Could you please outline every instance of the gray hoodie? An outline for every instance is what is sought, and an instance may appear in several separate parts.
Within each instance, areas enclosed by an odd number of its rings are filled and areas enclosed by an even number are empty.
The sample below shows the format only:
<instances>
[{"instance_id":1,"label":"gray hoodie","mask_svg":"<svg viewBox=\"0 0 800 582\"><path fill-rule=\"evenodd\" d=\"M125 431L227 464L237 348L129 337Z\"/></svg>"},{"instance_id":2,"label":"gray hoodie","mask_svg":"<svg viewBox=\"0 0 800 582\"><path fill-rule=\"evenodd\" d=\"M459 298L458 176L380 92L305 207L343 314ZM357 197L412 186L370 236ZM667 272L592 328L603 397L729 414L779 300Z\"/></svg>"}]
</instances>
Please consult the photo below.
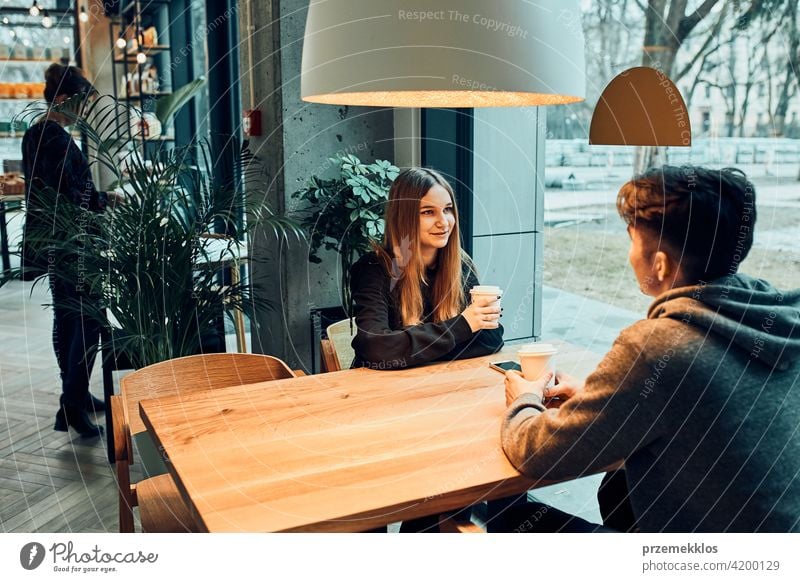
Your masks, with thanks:
<instances>
[{"instance_id":1,"label":"gray hoodie","mask_svg":"<svg viewBox=\"0 0 800 582\"><path fill-rule=\"evenodd\" d=\"M624 329L598 367L586 380L584 391L556 409L543 410L536 396L522 394L507 411L502 428L502 443L509 460L524 474L543 479L565 479L593 473L624 459L632 506L642 532L800 531L800 290L782 293L765 282L740 274L699 286L674 289L656 298L645 319Z\"/></svg>"}]
</instances>

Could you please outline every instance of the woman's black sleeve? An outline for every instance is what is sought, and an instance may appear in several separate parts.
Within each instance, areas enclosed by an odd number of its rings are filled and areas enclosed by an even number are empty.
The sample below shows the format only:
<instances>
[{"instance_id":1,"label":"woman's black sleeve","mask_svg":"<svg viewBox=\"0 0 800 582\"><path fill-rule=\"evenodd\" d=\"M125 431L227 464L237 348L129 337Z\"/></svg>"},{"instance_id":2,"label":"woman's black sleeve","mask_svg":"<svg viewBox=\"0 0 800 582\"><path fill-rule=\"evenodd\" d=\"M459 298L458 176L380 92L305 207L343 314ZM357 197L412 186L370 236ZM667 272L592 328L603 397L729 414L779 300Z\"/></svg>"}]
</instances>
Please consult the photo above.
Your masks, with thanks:
<instances>
[{"instance_id":1,"label":"woman's black sleeve","mask_svg":"<svg viewBox=\"0 0 800 582\"><path fill-rule=\"evenodd\" d=\"M84 155L74 143L68 133L60 128L46 128L42 135L40 143L29 144L37 150L29 153L35 161L35 177L54 189L78 206L85 204L88 209L97 212L106 210L107 194L97 190L92 179L90 166Z\"/></svg>"},{"instance_id":2,"label":"woman's black sleeve","mask_svg":"<svg viewBox=\"0 0 800 582\"><path fill-rule=\"evenodd\" d=\"M388 369L412 367L440 359L458 346L467 342L473 335L470 326L462 315L437 323L425 323L397 330L390 328L390 278L381 264L362 262L354 265L351 275L351 288L358 331L352 343L357 358L364 366L379 369Z\"/></svg>"}]
</instances>

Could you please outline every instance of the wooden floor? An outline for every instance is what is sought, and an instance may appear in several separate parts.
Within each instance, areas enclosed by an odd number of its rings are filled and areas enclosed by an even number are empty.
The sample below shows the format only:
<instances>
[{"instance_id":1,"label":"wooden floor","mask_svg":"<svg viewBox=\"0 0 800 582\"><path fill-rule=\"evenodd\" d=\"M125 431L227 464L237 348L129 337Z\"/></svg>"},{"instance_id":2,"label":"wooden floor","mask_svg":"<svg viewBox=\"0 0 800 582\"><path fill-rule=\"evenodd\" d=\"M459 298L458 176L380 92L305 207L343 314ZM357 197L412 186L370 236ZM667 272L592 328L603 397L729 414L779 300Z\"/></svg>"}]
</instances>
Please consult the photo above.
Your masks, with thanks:
<instances>
[{"instance_id":1,"label":"wooden floor","mask_svg":"<svg viewBox=\"0 0 800 582\"><path fill-rule=\"evenodd\" d=\"M66 433L53 431L53 425L60 392L60 380L51 342L52 311L41 306L49 301L49 293L44 285L38 284L31 295L31 283L15 282L0 288L0 532L118 532L116 483L105 453L105 437L83 440L73 431ZM97 364L92 381L92 393L102 396L100 368ZM101 415L97 422L105 422Z\"/></svg>"}]
</instances>

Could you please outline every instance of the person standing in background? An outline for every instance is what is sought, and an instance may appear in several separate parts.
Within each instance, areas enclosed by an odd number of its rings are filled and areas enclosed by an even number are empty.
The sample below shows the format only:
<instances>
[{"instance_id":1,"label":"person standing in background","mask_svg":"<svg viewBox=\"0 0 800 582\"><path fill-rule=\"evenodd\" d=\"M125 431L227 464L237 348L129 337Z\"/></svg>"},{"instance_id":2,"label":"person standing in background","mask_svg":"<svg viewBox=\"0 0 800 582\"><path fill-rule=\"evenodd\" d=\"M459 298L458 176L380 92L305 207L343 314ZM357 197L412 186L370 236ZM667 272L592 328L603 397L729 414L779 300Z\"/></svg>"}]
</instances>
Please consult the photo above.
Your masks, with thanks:
<instances>
[{"instance_id":1,"label":"person standing in background","mask_svg":"<svg viewBox=\"0 0 800 582\"><path fill-rule=\"evenodd\" d=\"M26 281L48 273L54 311L53 344L60 371L62 390L54 427L56 431L67 431L70 426L83 437L98 437L103 431L89 417L90 413L105 410L105 403L89 393L89 382L100 335L100 325L82 310L75 307L91 300L74 285L60 277L49 267L65 257L53 256L55 249L37 248L36 237L56 237L54 216L62 204L77 205L95 212L103 212L118 200L117 194L97 191L93 182L88 161L65 127L70 124L70 118L52 107L73 98L83 103L95 94L96 90L78 67L53 64L45 72L44 98L50 106L47 113L25 132L22 142L23 169L26 183L26 219L23 237L22 276ZM41 194L47 189L56 193L55 206Z\"/></svg>"}]
</instances>

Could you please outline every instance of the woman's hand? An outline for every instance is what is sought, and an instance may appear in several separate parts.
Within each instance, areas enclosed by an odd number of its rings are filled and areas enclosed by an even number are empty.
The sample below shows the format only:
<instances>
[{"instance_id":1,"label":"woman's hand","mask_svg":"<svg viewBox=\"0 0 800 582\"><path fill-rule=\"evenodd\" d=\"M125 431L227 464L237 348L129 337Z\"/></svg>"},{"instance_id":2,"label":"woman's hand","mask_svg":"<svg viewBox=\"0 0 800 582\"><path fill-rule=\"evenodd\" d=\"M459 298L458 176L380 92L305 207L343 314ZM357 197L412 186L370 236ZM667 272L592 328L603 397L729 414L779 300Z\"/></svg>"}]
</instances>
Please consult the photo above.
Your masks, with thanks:
<instances>
[{"instance_id":1,"label":"woman's hand","mask_svg":"<svg viewBox=\"0 0 800 582\"><path fill-rule=\"evenodd\" d=\"M544 393L547 385L553 376L552 372L548 372L535 381L528 381L517 371L511 370L506 373L505 378L505 384L506 404L511 405L522 393L531 393L539 397L540 400L544 401Z\"/></svg>"},{"instance_id":2,"label":"woman's hand","mask_svg":"<svg viewBox=\"0 0 800 582\"><path fill-rule=\"evenodd\" d=\"M477 298L461 313L467 321L473 333L483 329L497 329L499 326L499 320L502 309L498 306L491 306L491 303L497 301L490 298Z\"/></svg>"},{"instance_id":3,"label":"woman's hand","mask_svg":"<svg viewBox=\"0 0 800 582\"><path fill-rule=\"evenodd\" d=\"M125 204L125 196L123 192L117 190L107 191L107 206L112 209L119 205Z\"/></svg>"}]
</instances>

